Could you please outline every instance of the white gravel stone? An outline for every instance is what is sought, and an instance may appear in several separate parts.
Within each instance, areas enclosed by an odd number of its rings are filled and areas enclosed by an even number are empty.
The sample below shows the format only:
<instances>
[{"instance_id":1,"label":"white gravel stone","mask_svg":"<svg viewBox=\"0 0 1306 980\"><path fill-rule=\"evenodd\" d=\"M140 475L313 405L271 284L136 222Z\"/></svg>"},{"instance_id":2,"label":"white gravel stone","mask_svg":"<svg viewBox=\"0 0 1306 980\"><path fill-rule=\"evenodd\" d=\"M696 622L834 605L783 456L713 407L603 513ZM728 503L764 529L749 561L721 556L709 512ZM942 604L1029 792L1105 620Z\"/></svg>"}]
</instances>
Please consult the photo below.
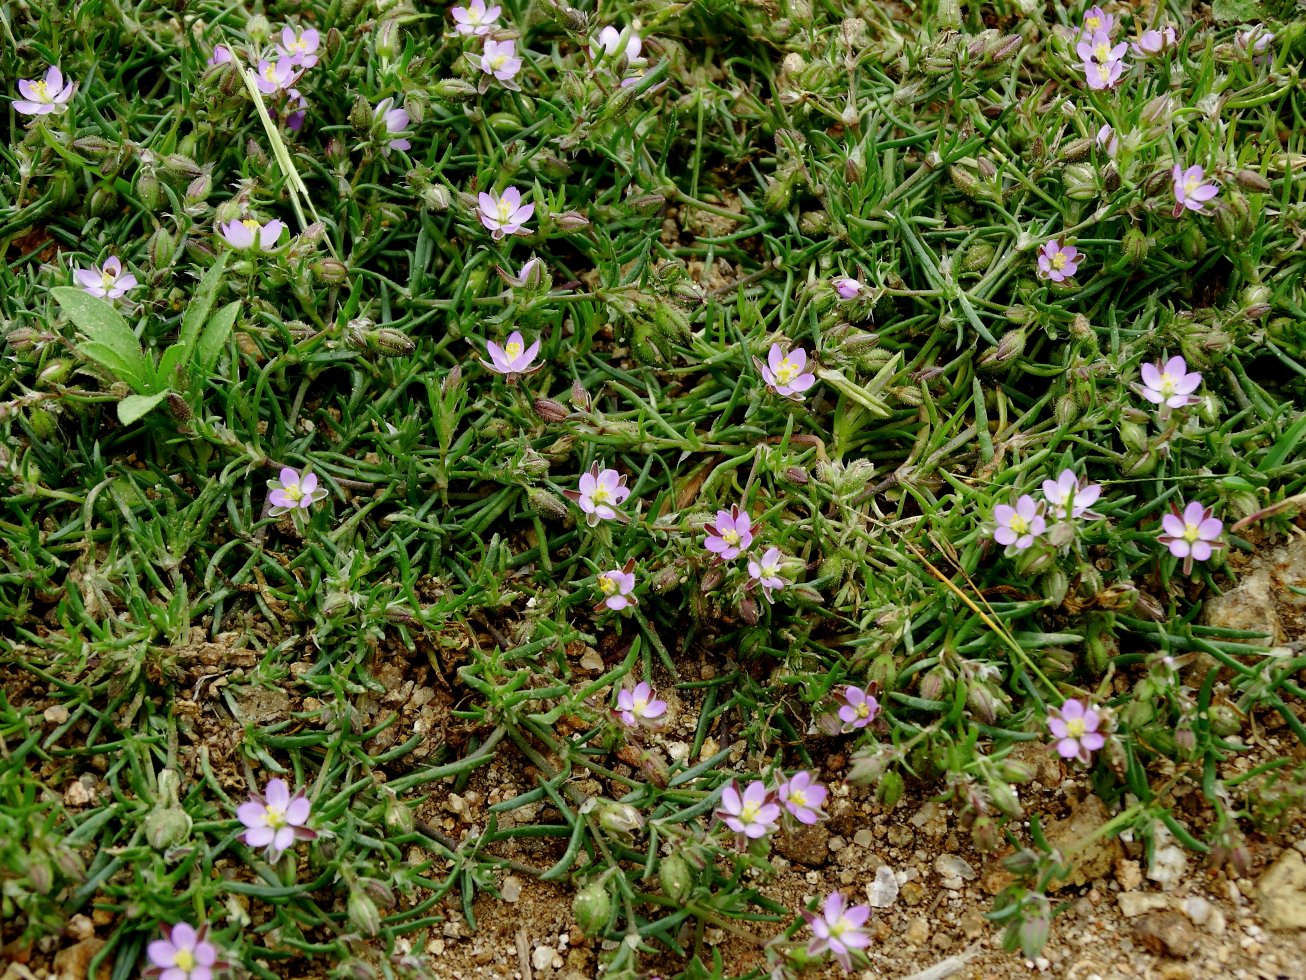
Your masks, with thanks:
<instances>
[{"instance_id":1,"label":"white gravel stone","mask_svg":"<svg viewBox=\"0 0 1306 980\"><path fill-rule=\"evenodd\" d=\"M893 871L886 865L882 865L877 869L875 879L866 887L869 903L873 908L886 908L894 905L899 893L899 884Z\"/></svg>"}]
</instances>

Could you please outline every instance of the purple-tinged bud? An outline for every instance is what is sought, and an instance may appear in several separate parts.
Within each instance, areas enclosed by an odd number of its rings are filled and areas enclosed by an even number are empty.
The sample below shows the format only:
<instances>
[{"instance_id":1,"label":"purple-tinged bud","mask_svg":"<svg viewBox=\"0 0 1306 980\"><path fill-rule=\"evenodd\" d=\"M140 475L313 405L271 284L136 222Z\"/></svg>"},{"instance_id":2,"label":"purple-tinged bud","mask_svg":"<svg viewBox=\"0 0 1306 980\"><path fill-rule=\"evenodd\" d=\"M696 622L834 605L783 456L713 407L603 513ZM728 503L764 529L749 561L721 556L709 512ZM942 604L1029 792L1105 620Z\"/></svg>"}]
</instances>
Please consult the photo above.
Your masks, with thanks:
<instances>
[{"instance_id":1,"label":"purple-tinged bud","mask_svg":"<svg viewBox=\"0 0 1306 980\"><path fill-rule=\"evenodd\" d=\"M1087 137L1068 142L1062 147L1061 158L1067 162L1077 162L1087 157L1097 142L1092 138Z\"/></svg>"},{"instance_id":2,"label":"purple-tinged bud","mask_svg":"<svg viewBox=\"0 0 1306 980\"><path fill-rule=\"evenodd\" d=\"M323 49L325 60L332 60L342 49L344 45L344 36L338 27L332 26L326 33L323 39ZM341 22L348 22L346 19Z\"/></svg>"},{"instance_id":3,"label":"purple-tinged bud","mask_svg":"<svg viewBox=\"0 0 1306 980\"><path fill-rule=\"evenodd\" d=\"M447 401L461 389L462 381L462 370L460 364L455 364L450 370L441 383L441 397Z\"/></svg>"},{"instance_id":4,"label":"purple-tinged bud","mask_svg":"<svg viewBox=\"0 0 1306 980\"><path fill-rule=\"evenodd\" d=\"M1002 842L1002 836L999 824L993 817L983 816L976 819L970 830L974 846L982 853L989 853L995 851Z\"/></svg>"},{"instance_id":5,"label":"purple-tinged bud","mask_svg":"<svg viewBox=\"0 0 1306 980\"><path fill-rule=\"evenodd\" d=\"M556 423L566 421L570 414L565 406L555 400L544 398L537 398L533 404L534 411L543 421Z\"/></svg>"},{"instance_id":6,"label":"purple-tinged bud","mask_svg":"<svg viewBox=\"0 0 1306 980\"><path fill-rule=\"evenodd\" d=\"M609 800L600 802L598 820L600 826L609 833L619 837L628 839L634 834L642 830L644 826L644 819L634 806Z\"/></svg>"},{"instance_id":7,"label":"purple-tinged bud","mask_svg":"<svg viewBox=\"0 0 1306 980\"><path fill-rule=\"evenodd\" d=\"M200 175L203 171L195 161L182 154L175 153L166 155L161 162L163 170L171 177L192 179Z\"/></svg>"},{"instance_id":8,"label":"purple-tinged bud","mask_svg":"<svg viewBox=\"0 0 1306 980\"><path fill-rule=\"evenodd\" d=\"M374 937L378 935L380 930L380 916L378 908L374 900L362 888L352 888L347 901L347 912L349 922L353 929L365 936Z\"/></svg>"},{"instance_id":9,"label":"purple-tinged bud","mask_svg":"<svg viewBox=\"0 0 1306 980\"><path fill-rule=\"evenodd\" d=\"M348 267L340 260L333 257L324 257L313 263L311 269L314 276L319 282L329 285L338 285L346 281L348 277Z\"/></svg>"},{"instance_id":10,"label":"purple-tinged bud","mask_svg":"<svg viewBox=\"0 0 1306 980\"><path fill-rule=\"evenodd\" d=\"M1027 341L1027 337L1024 328L1017 328L1006 333L1000 338L997 346L985 352L980 358L978 364L981 370L995 371L1001 369L1024 353Z\"/></svg>"},{"instance_id":11,"label":"purple-tinged bud","mask_svg":"<svg viewBox=\"0 0 1306 980\"><path fill-rule=\"evenodd\" d=\"M590 226L589 220L577 211L572 210L556 215L553 220L556 227L565 234L572 234L584 230Z\"/></svg>"},{"instance_id":12,"label":"purple-tinged bud","mask_svg":"<svg viewBox=\"0 0 1306 980\"><path fill-rule=\"evenodd\" d=\"M15 351L25 351L34 349L37 345L54 339L54 335L48 334L31 327L18 327L11 330L5 335L5 339L10 348Z\"/></svg>"},{"instance_id":13,"label":"purple-tinged bud","mask_svg":"<svg viewBox=\"0 0 1306 980\"><path fill-rule=\"evenodd\" d=\"M923 699L933 701L939 701L947 697L952 688L954 678L951 670L940 663L931 668L921 679L919 691Z\"/></svg>"},{"instance_id":14,"label":"purple-tinged bud","mask_svg":"<svg viewBox=\"0 0 1306 980\"><path fill-rule=\"evenodd\" d=\"M1268 314L1272 309L1272 294L1269 288L1260 284L1244 288L1240 298L1242 306L1242 314L1250 319L1258 319Z\"/></svg>"},{"instance_id":15,"label":"purple-tinged bud","mask_svg":"<svg viewBox=\"0 0 1306 980\"><path fill-rule=\"evenodd\" d=\"M167 400L170 412L175 419L184 423L190 421L193 417L193 412L186 400L179 393L170 391L167 396Z\"/></svg>"},{"instance_id":16,"label":"purple-tinged bud","mask_svg":"<svg viewBox=\"0 0 1306 980\"><path fill-rule=\"evenodd\" d=\"M1246 169L1240 169L1234 175L1236 182L1246 190L1257 193L1269 193L1272 189L1271 183L1263 176L1257 172Z\"/></svg>"},{"instance_id":17,"label":"purple-tinged bud","mask_svg":"<svg viewBox=\"0 0 1306 980\"><path fill-rule=\"evenodd\" d=\"M262 147L256 140L251 138L246 141L245 148L245 156L259 168L267 168L269 161L267 154Z\"/></svg>"},{"instance_id":18,"label":"purple-tinged bud","mask_svg":"<svg viewBox=\"0 0 1306 980\"><path fill-rule=\"evenodd\" d=\"M1022 951L1026 957L1032 959L1038 956L1046 945L1050 930L1050 918L1045 908L1036 913L1027 913L1017 928L1017 934Z\"/></svg>"},{"instance_id":19,"label":"purple-tinged bud","mask_svg":"<svg viewBox=\"0 0 1306 980\"><path fill-rule=\"evenodd\" d=\"M1147 102L1140 114L1140 120L1150 126L1168 122L1174 114L1174 103L1172 97L1168 95L1160 95Z\"/></svg>"},{"instance_id":20,"label":"purple-tinged bud","mask_svg":"<svg viewBox=\"0 0 1306 980\"><path fill-rule=\"evenodd\" d=\"M463 103L474 101L480 97L479 91L475 85L461 78L448 78L437 81L433 87L433 95L444 102Z\"/></svg>"},{"instance_id":21,"label":"purple-tinged bud","mask_svg":"<svg viewBox=\"0 0 1306 980\"><path fill-rule=\"evenodd\" d=\"M55 865L64 876L78 882L84 881L86 877L86 868L81 856L74 850L66 846L60 846L55 852L54 857Z\"/></svg>"}]
</instances>

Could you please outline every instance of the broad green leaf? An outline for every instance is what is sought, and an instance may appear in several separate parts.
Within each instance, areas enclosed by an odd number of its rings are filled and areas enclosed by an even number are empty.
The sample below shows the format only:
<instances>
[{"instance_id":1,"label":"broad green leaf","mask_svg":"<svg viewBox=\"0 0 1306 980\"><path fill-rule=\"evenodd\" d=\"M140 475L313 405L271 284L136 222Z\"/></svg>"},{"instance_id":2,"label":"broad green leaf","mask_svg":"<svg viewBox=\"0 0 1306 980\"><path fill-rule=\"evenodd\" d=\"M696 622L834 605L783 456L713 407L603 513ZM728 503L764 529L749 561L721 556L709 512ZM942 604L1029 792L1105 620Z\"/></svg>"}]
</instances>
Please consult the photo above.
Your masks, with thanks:
<instances>
[{"instance_id":1,"label":"broad green leaf","mask_svg":"<svg viewBox=\"0 0 1306 980\"><path fill-rule=\"evenodd\" d=\"M118 416L121 423L128 426L138 420L157 406L166 398L169 392L165 390L156 394L144 395L131 395L121 400L118 404Z\"/></svg>"},{"instance_id":2,"label":"broad green leaf","mask_svg":"<svg viewBox=\"0 0 1306 980\"><path fill-rule=\"evenodd\" d=\"M1264 13L1258 0L1213 0L1212 7L1212 15L1217 22L1222 24L1235 23L1249 23L1264 20Z\"/></svg>"},{"instance_id":3,"label":"broad green leaf","mask_svg":"<svg viewBox=\"0 0 1306 980\"><path fill-rule=\"evenodd\" d=\"M178 363L186 359L186 355L193 349L202 327L208 319L214 304L225 266L227 253L222 252L215 263L203 276L183 316L178 342L182 349L178 356Z\"/></svg>"},{"instance_id":4,"label":"broad green leaf","mask_svg":"<svg viewBox=\"0 0 1306 980\"><path fill-rule=\"evenodd\" d=\"M231 332L240 309L240 301L234 301L221 309L210 318L198 342L194 363L203 376L210 375Z\"/></svg>"},{"instance_id":5,"label":"broad green leaf","mask_svg":"<svg viewBox=\"0 0 1306 980\"><path fill-rule=\"evenodd\" d=\"M172 385L176 369L186 358L188 347L179 342L168 347L162 355L156 376L162 387L168 387Z\"/></svg>"},{"instance_id":6,"label":"broad green leaf","mask_svg":"<svg viewBox=\"0 0 1306 980\"><path fill-rule=\"evenodd\" d=\"M50 292L63 311L86 336L91 341L113 351L122 365L126 365L129 373L142 381L151 377L152 371L136 336L126 320L106 301L73 287L54 287ZM95 358L108 367L113 368L108 362ZM121 379L130 382L128 377Z\"/></svg>"},{"instance_id":7,"label":"broad green leaf","mask_svg":"<svg viewBox=\"0 0 1306 980\"><path fill-rule=\"evenodd\" d=\"M78 345L78 349L82 354L108 370L115 378L126 383L140 393L149 387L147 379L135 374L135 366L122 358L116 350L101 343L90 341Z\"/></svg>"}]
</instances>

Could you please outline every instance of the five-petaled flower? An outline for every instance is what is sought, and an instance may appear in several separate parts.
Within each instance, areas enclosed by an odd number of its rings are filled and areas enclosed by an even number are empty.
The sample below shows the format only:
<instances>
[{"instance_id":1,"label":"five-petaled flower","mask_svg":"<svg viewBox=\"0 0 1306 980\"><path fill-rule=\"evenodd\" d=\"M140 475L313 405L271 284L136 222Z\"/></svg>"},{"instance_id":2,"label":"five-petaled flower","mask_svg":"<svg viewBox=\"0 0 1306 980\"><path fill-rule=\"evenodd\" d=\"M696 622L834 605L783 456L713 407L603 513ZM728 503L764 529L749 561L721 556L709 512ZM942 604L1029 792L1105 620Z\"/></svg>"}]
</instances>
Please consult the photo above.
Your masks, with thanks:
<instances>
[{"instance_id":1,"label":"five-petaled flower","mask_svg":"<svg viewBox=\"0 0 1306 980\"><path fill-rule=\"evenodd\" d=\"M234 248L269 251L275 248L285 226L282 221L275 219L263 224L252 218L239 219L219 226L220 235Z\"/></svg>"},{"instance_id":2,"label":"five-petaled flower","mask_svg":"<svg viewBox=\"0 0 1306 980\"><path fill-rule=\"evenodd\" d=\"M219 959L218 947L208 939L208 927L202 924L198 930L185 922L161 926L162 939L151 941L147 948L147 956L151 965L143 972L147 976L167 980L209 980L216 971L226 969L227 963Z\"/></svg>"},{"instance_id":3,"label":"five-petaled flower","mask_svg":"<svg viewBox=\"0 0 1306 980\"><path fill-rule=\"evenodd\" d=\"M853 299L860 295L864 287L860 281L854 278L846 276L840 276L832 280L832 285L836 292L842 299L849 300Z\"/></svg>"},{"instance_id":4,"label":"five-petaled flower","mask_svg":"<svg viewBox=\"0 0 1306 980\"><path fill-rule=\"evenodd\" d=\"M619 516L616 508L629 497L630 491L625 485L626 477L610 467L601 469L596 461L589 470L580 476L578 490L564 490L565 495L577 503L586 515L588 525L595 526L602 520L609 520Z\"/></svg>"},{"instance_id":5,"label":"five-petaled flower","mask_svg":"<svg viewBox=\"0 0 1306 980\"><path fill-rule=\"evenodd\" d=\"M1064 245L1054 239L1049 241L1040 249L1037 262L1040 276L1058 283L1074 276L1082 259L1082 254L1072 245Z\"/></svg>"},{"instance_id":6,"label":"five-petaled flower","mask_svg":"<svg viewBox=\"0 0 1306 980\"><path fill-rule=\"evenodd\" d=\"M1162 53L1177 43L1177 35L1174 27L1167 26L1160 30L1150 29L1143 32L1131 46L1134 53L1142 58Z\"/></svg>"},{"instance_id":7,"label":"five-petaled flower","mask_svg":"<svg viewBox=\"0 0 1306 980\"><path fill-rule=\"evenodd\" d=\"M212 53L207 61L208 66L216 66L233 62L234 58L232 51L228 46L220 44L214 47Z\"/></svg>"},{"instance_id":8,"label":"five-petaled flower","mask_svg":"<svg viewBox=\"0 0 1306 980\"><path fill-rule=\"evenodd\" d=\"M656 727L662 724L667 710L667 703L655 697L656 693L650 684L642 681L635 686L633 690L624 688L618 692L616 714L622 723L631 729L637 726Z\"/></svg>"},{"instance_id":9,"label":"five-petaled flower","mask_svg":"<svg viewBox=\"0 0 1306 980\"><path fill-rule=\"evenodd\" d=\"M870 936L863 927L870 913L869 905L848 906L841 892L835 890L827 896L820 916L807 911L801 913L816 937L807 946L807 954L814 957L828 950L846 973L852 970L851 953L852 949L863 949L870 944Z\"/></svg>"},{"instance_id":10,"label":"five-petaled flower","mask_svg":"<svg viewBox=\"0 0 1306 980\"><path fill-rule=\"evenodd\" d=\"M816 379L814 374L805 370L807 363L807 355L803 347L788 348L778 343L773 343L769 350L766 364L754 357L754 362L768 387L777 394L796 401L802 399L802 393L813 386Z\"/></svg>"},{"instance_id":11,"label":"five-petaled flower","mask_svg":"<svg viewBox=\"0 0 1306 980\"><path fill-rule=\"evenodd\" d=\"M751 546L753 539L751 516L745 511L741 511L738 505L732 505L730 510L721 510L717 512L715 524L708 524L705 529L709 534L703 546L720 560L732 560Z\"/></svg>"},{"instance_id":12,"label":"five-petaled flower","mask_svg":"<svg viewBox=\"0 0 1306 980\"><path fill-rule=\"evenodd\" d=\"M484 73L506 83L510 83L522 67L522 59L516 56L515 41L510 39L505 41L487 40L482 54L479 60L479 66Z\"/></svg>"},{"instance_id":13,"label":"five-petaled flower","mask_svg":"<svg viewBox=\"0 0 1306 980\"><path fill-rule=\"evenodd\" d=\"M780 574L783 560L779 547L769 547L758 560L750 559L746 565L750 578L746 588L751 588L756 585L761 587L767 603L773 602L773 591L784 588L788 581Z\"/></svg>"},{"instance_id":14,"label":"five-petaled flower","mask_svg":"<svg viewBox=\"0 0 1306 980\"><path fill-rule=\"evenodd\" d=\"M16 85L21 98L13 101L14 111L28 115L44 115L63 111L75 90L75 83L71 81L65 82L60 67L52 65L48 69L43 79L36 80L20 79Z\"/></svg>"},{"instance_id":15,"label":"five-petaled flower","mask_svg":"<svg viewBox=\"0 0 1306 980\"><path fill-rule=\"evenodd\" d=\"M523 225L534 215L534 204L522 204L520 191L515 187L510 186L499 195L483 192L478 195L478 215L485 228L490 231L493 239L500 240L507 234L515 234L521 231L530 232Z\"/></svg>"},{"instance_id":16,"label":"five-petaled flower","mask_svg":"<svg viewBox=\"0 0 1306 980\"><path fill-rule=\"evenodd\" d=\"M761 780L751 781L741 794L736 783L733 779L722 791L721 805L716 811L716 816L741 838L758 839L775 830L781 811L780 806L773 801L771 793Z\"/></svg>"},{"instance_id":17,"label":"five-petaled flower","mask_svg":"<svg viewBox=\"0 0 1306 980\"><path fill-rule=\"evenodd\" d=\"M839 717L843 723L843 731L848 732L864 728L872 722L878 713L879 707L877 698L857 686L847 685L843 692L843 703L838 712Z\"/></svg>"},{"instance_id":18,"label":"five-petaled flower","mask_svg":"<svg viewBox=\"0 0 1306 980\"><path fill-rule=\"evenodd\" d=\"M1161 363L1144 363L1141 368L1142 384L1132 386L1149 402L1169 408L1179 408L1199 401L1192 395L1201 384L1202 376L1199 371L1189 372L1183 356L1175 356Z\"/></svg>"},{"instance_id":19,"label":"five-petaled flower","mask_svg":"<svg viewBox=\"0 0 1306 980\"><path fill-rule=\"evenodd\" d=\"M282 467L278 480L270 480L266 483L270 489L268 515L275 517L297 510L306 510L329 494L326 489L318 486L318 478L315 474L306 470L301 473L290 467Z\"/></svg>"},{"instance_id":20,"label":"five-petaled flower","mask_svg":"<svg viewBox=\"0 0 1306 980\"><path fill-rule=\"evenodd\" d=\"M820 808L828 796L828 789L816 781L811 773L806 771L800 771L778 785L777 794L785 809L802 824L812 825L825 816Z\"/></svg>"},{"instance_id":21,"label":"five-petaled flower","mask_svg":"<svg viewBox=\"0 0 1306 980\"><path fill-rule=\"evenodd\" d=\"M632 593L635 585L634 559L629 559L624 567L610 570L599 575L597 579L598 588L604 597L598 605L599 609L605 607L616 612L639 603Z\"/></svg>"},{"instance_id":22,"label":"five-petaled flower","mask_svg":"<svg viewBox=\"0 0 1306 980\"><path fill-rule=\"evenodd\" d=\"M404 107L394 107L392 98L388 97L381 100L374 109L374 119L382 121L386 140L383 152L386 156L392 150L408 150L412 147L405 131L410 122L410 116Z\"/></svg>"},{"instance_id":23,"label":"five-petaled flower","mask_svg":"<svg viewBox=\"0 0 1306 980\"><path fill-rule=\"evenodd\" d=\"M1097 90L1107 90L1115 87L1118 83L1125 67L1123 60L1115 60L1106 62L1084 61L1082 66L1086 74L1086 79L1090 89Z\"/></svg>"},{"instance_id":24,"label":"five-petaled flower","mask_svg":"<svg viewBox=\"0 0 1306 980\"><path fill-rule=\"evenodd\" d=\"M1077 759L1087 765L1090 761L1090 754L1105 745L1105 737L1098 730L1101 718L1097 710L1075 699L1068 699L1059 707L1049 710L1048 722L1050 733L1057 739L1056 748L1060 756L1067 759Z\"/></svg>"},{"instance_id":25,"label":"five-petaled flower","mask_svg":"<svg viewBox=\"0 0 1306 980\"><path fill-rule=\"evenodd\" d=\"M457 33L465 35L486 35L498 27L498 20L502 8L498 5L487 7L484 0L472 0L466 7L454 7L451 12Z\"/></svg>"},{"instance_id":26,"label":"five-petaled flower","mask_svg":"<svg viewBox=\"0 0 1306 980\"><path fill-rule=\"evenodd\" d=\"M1102 516L1088 509L1101 497L1102 489L1100 485L1088 483L1086 479L1079 477L1070 469L1064 469L1055 480L1045 480L1042 484L1042 491L1053 516L1057 518L1068 519L1084 517L1095 519Z\"/></svg>"},{"instance_id":27,"label":"five-petaled flower","mask_svg":"<svg viewBox=\"0 0 1306 980\"><path fill-rule=\"evenodd\" d=\"M632 69L632 73L621 80L620 87L627 87L638 83L648 60L641 57L642 41L639 35L632 30L628 35L624 51L621 48L621 30L612 26L605 26L590 44L590 57L596 61L612 61L620 54L624 56L627 66Z\"/></svg>"},{"instance_id":28,"label":"five-petaled flower","mask_svg":"<svg viewBox=\"0 0 1306 980\"><path fill-rule=\"evenodd\" d=\"M137 287L138 282L135 276L129 272L124 272L120 259L116 256L111 256L100 266L93 266L89 269L78 268L75 272L75 277L86 292L93 296L110 299L115 299L122 296L129 290Z\"/></svg>"},{"instance_id":29,"label":"five-petaled flower","mask_svg":"<svg viewBox=\"0 0 1306 980\"><path fill-rule=\"evenodd\" d=\"M1178 218L1187 210L1202 213L1205 204L1217 196L1219 192L1218 184L1206 180L1203 167L1196 165L1184 169L1182 164L1176 163L1172 169L1173 192L1176 201L1172 214L1173 218Z\"/></svg>"},{"instance_id":30,"label":"five-petaled flower","mask_svg":"<svg viewBox=\"0 0 1306 980\"><path fill-rule=\"evenodd\" d=\"M1046 525L1042 504L1026 493L1019 497L1015 506L1000 504L995 507L993 515L996 525L993 535L995 541L1005 546L1005 554L1009 556L1025 550L1032 546L1036 538L1044 532Z\"/></svg>"},{"instance_id":31,"label":"five-petaled flower","mask_svg":"<svg viewBox=\"0 0 1306 980\"><path fill-rule=\"evenodd\" d=\"M501 346L491 341L486 341L486 349L491 361L481 360L481 363L494 372L505 375L510 383L515 381L517 377L539 370L543 365L533 364L542 344L538 338L527 347L520 331L512 331L505 345Z\"/></svg>"},{"instance_id":32,"label":"five-petaled flower","mask_svg":"<svg viewBox=\"0 0 1306 980\"><path fill-rule=\"evenodd\" d=\"M264 794L252 793L251 799L237 807L237 817L247 828L242 837L246 844L253 848L266 847L268 859L274 862L298 840L314 840L318 834L307 827L312 805L302 790L292 796L285 780L275 777L269 781Z\"/></svg>"},{"instance_id":33,"label":"five-petaled flower","mask_svg":"<svg viewBox=\"0 0 1306 980\"><path fill-rule=\"evenodd\" d=\"M272 95L290 87L297 78L294 63L288 58L280 58L274 62L267 60L261 60L258 65L256 75L256 86L263 95Z\"/></svg>"},{"instance_id":34,"label":"five-petaled flower","mask_svg":"<svg viewBox=\"0 0 1306 980\"><path fill-rule=\"evenodd\" d=\"M1090 35L1100 32L1109 34L1113 31L1115 23L1114 17L1104 12L1100 6L1094 6L1085 13L1081 27L1082 33Z\"/></svg>"},{"instance_id":35,"label":"five-petaled flower","mask_svg":"<svg viewBox=\"0 0 1306 980\"><path fill-rule=\"evenodd\" d=\"M1213 507L1204 507L1197 501L1190 501L1182 509L1172 503L1170 512L1162 516L1162 532L1158 539L1161 544L1165 545L1174 557L1183 559L1183 574L1190 575L1194 561L1207 561L1212 555L1214 550L1224 546L1220 540L1223 528L1223 522L1213 517Z\"/></svg>"},{"instance_id":36,"label":"five-petaled flower","mask_svg":"<svg viewBox=\"0 0 1306 980\"><path fill-rule=\"evenodd\" d=\"M313 67L318 61L317 52L320 41L320 35L316 29L308 28L298 31L288 25L282 30L277 51L290 65L307 69Z\"/></svg>"}]
</instances>

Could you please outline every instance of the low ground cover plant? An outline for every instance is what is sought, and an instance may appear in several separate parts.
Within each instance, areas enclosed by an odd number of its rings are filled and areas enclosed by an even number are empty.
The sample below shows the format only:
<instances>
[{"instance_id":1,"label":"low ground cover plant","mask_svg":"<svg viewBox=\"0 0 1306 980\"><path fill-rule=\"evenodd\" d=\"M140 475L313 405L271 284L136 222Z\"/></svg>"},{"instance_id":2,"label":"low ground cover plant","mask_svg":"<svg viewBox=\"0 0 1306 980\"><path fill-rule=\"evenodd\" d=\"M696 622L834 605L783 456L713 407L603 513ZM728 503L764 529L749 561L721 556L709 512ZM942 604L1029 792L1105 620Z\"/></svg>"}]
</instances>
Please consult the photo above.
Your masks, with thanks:
<instances>
[{"instance_id":1,"label":"low ground cover plant","mask_svg":"<svg viewBox=\"0 0 1306 980\"><path fill-rule=\"evenodd\" d=\"M776 837L823 822L837 789L895 807L909 783L947 802L981 851L1005 851L1011 881L991 912L1009 947L1036 956L1056 925L1048 887L1068 874L1075 852L1051 847L1020 793L1033 774L1015 750L1034 743L1084 774L1112 815L1096 833L1181 844L1214 865L1246 869L1249 837L1297 811L1306 771L1289 755L1228 775L1251 726L1269 717L1303 742L1298 638L1203 623L1202 604L1298 529L1306 466L1302 22L1293 3L1218 0L1210 6L761 0L411 4L404 0L114 5L93 1L6 7L0 231L0 474L0 948L23 963L49 954L73 915L91 915L112 977L442 976L419 939L513 872L565 885L605 976L797 976L820 963L847 972L875 963L863 888L830 891L791 909L764 894ZM498 761L524 782L460 839L431 824L432 808ZM713 957L708 927L758 944L748 966Z\"/></svg>"}]
</instances>

